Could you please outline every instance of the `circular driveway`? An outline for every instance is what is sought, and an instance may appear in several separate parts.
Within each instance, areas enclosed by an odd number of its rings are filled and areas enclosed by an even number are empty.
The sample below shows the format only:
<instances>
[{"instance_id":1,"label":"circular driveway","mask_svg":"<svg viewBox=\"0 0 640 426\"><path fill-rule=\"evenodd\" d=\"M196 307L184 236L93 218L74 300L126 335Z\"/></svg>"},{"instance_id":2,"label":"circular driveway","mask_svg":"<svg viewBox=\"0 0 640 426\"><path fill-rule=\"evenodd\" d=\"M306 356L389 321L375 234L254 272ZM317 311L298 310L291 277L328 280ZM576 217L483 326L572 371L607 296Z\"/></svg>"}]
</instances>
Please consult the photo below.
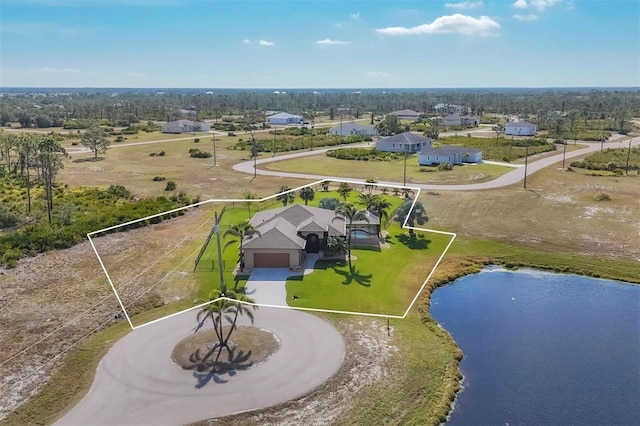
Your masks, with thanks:
<instances>
[{"instance_id":1,"label":"circular driveway","mask_svg":"<svg viewBox=\"0 0 640 426\"><path fill-rule=\"evenodd\" d=\"M99 364L94 382L88 395L55 425L115 425L131 424L176 425L271 406L302 396L320 385L336 373L344 359L345 347L341 336L331 325L317 317L290 309L260 307L255 313L255 326L271 331L280 339L280 348L269 360L246 369L219 375L184 370L173 362L170 357L173 348L179 341L193 333L196 311L191 311L134 330L115 344Z\"/></svg>"}]
</instances>

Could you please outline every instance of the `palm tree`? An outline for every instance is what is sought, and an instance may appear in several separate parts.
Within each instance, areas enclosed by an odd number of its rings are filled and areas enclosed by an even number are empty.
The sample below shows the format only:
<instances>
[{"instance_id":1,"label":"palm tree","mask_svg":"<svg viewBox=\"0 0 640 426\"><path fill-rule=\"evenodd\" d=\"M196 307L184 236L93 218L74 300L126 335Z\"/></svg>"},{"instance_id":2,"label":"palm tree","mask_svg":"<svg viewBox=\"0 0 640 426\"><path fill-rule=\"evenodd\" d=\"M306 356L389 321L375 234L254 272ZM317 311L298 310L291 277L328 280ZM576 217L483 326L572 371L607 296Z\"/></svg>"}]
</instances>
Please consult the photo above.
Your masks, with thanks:
<instances>
[{"instance_id":1,"label":"palm tree","mask_svg":"<svg viewBox=\"0 0 640 426\"><path fill-rule=\"evenodd\" d=\"M229 229L223 233L223 237L226 237L228 235L238 237L238 239L234 239L229 241L225 243L223 250L227 248L230 245L239 241L239 254L240 272L243 272L244 264L244 260L243 241L247 238L256 235L261 236L260 232L248 223L244 223L238 224L231 225Z\"/></svg>"},{"instance_id":2,"label":"palm tree","mask_svg":"<svg viewBox=\"0 0 640 426\"><path fill-rule=\"evenodd\" d=\"M358 200L359 204L363 205L367 210L371 211L372 206L374 205L378 197L379 196L368 193L362 193L358 196Z\"/></svg>"},{"instance_id":3,"label":"palm tree","mask_svg":"<svg viewBox=\"0 0 640 426\"><path fill-rule=\"evenodd\" d=\"M324 192L328 191L330 183L330 181L328 180L324 180L320 184Z\"/></svg>"},{"instance_id":4,"label":"palm tree","mask_svg":"<svg viewBox=\"0 0 640 426\"><path fill-rule=\"evenodd\" d=\"M395 220L402 224L406 220L407 225L410 227L408 231L413 239L414 233L413 228L417 222L420 226L428 221L428 219L425 208L421 202L416 201L414 205L412 200L407 200L397 209L394 215Z\"/></svg>"},{"instance_id":5,"label":"palm tree","mask_svg":"<svg viewBox=\"0 0 640 426\"><path fill-rule=\"evenodd\" d=\"M288 186L284 185L282 186L281 186L278 194L276 197L277 200L283 203L284 207L291 203L295 200L295 195Z\"/></svg>"},{"instance_id":6,"label":"palm tree","mask_svg":"<svg viewBox=\"0 0 640 426\"><path fill-rule=\"evenodd\" d=\"M315 193L314 189L311 187L302 187L299 192L300 198L304 199L305 205L308 205L308 201L309 201L313 200Z\"/></svg>"},{"instance_id":7,"label":"palm tree","mask_svg":"<svg viewBox=\"0 0 640 426\"><path fill-rule=\"evenodd\" d=\"M242 195L243 199L248 200L255 200L258 198L256 193L251 191L244 191ZM251 216L251 207L252 201L247 201L246 203L248 211L249 217Z\"/></svg>"},{"instance_id":8,"label":"palm tree","mask_svg":"<svg viewBox=\"0 0 640 426\"><path fill-rule=\"evenodd\" d=\"M346 182L341 182L338 189L338 193L343 199L345 203L348 196L352 189L348 183Z\"/></svg>"},{"instance_id":9,"label":"palm tree","mask_svg":"<svg viewBox=\"0 0 640 426\"><path fill-rule=\"evenodd\" d=\"M368 222L368 218L365 210L360 210L356 208L353 204L347 203L342 203L336 210L336 216L334 220L338 219L345 220L346 224L347 238L347 246L348 260L349 266L351 269L351 253L352 225L354 221L363 220Z\"/></svg>"},{"instance_id":10,"label":"palm tree","mask_svg":"<svg viewBox=\"0 0 640 426\"><path fill-rule=\"evenodd\" d=\"M369 210L373 212L380 220L381 226L383 218L386 224L387 220L388 222L389 216L388 209L392 207L392 203L383 197L376 197L374 203Z\"/></svg>"},{"instance_id":11,"label":"palm tree","mask_svg":"<svg viewBox=\"0 0 640 426\"><path fill-rule=\"evenodd\" d=\"M219 290L213 290L209 295L209 300L211 303L204 305L198 313L197 320L196 332L201 328L206 320L210 319L218 340L202 362L217 349L218 351L214 364L215 365L218 361L223 348L226 348L229 354L231 350L228 343L233 332L237 327L236 325L238 317L246 315L253 325L254 319L253 311L259 308L254 305L248 305L255 301L242 293L237 293L229 289L223 298ZM225 334L224 325L226 321L230 326L228 330ZM195 302L202 302L202 300L198 300Z\"/></svg>"}]
</instances>

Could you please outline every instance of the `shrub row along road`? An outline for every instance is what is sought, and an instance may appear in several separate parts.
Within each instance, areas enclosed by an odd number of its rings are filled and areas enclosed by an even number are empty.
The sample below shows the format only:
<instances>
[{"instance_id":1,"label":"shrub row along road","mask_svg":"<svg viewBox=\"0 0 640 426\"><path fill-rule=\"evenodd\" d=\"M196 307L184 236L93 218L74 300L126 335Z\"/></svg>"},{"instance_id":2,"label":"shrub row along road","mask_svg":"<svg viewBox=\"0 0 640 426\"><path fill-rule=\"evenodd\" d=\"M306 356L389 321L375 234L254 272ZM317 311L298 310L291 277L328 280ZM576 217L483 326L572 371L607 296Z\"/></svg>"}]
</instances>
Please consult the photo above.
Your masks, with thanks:
<instances>
[{"instance_id":1,"label":"shrub row along road","mask_svg":"<svg viewBox=\"0 0 640 426\"><path fill-rule=\"evenodd\" d=\"M407 182L407 186L416 187L428 190L439 190L462 191L499 188L515 184L523 180L525 175L525 167L518 167L491 181L473 184L423 184ZM359 183L364 183L364 179L359 180L355 179L313 174L295 173L276 171L271 171L258 168L255 173L260 175L286 177L319 180L328 179L353 181ZM256 164L260 166L271 162L292 159L313 155L323 154L336 147L283 155L271 158L257 159ZM562 161L563 154L559 153L548 157L533 161L529 161L527 168L528 175ZM599 151L601 147L601 142L585 142L577 141L581 144L588 145L588 147L574 151L566 152L566 160ZM234 170L250 174L254 174L254 161L246 161L233 166ZM628 140L621 142L614 140L604 144L604 148L628 148ZM402 186L402 182L381 181L377 184L389 186ZM632 146L640 145L640 137L636 137L632 139ZM349 147L365 147L369 144L349 145Z\"/></svg>"},{"instance_id":2,"label":"shrub row along road","mask_svg":"<svg viewBox=\"0 0 640 426\"><path fill-rule=\"evenodd\" d=\"M55 425L113 425L131 424L176 425L276 405L304 395L326 381L337 372L344 358L345 348L341 335L328 323L315 316L289 309L260 307L255 313L255 326L270 331L280 340L280 349L265 362L231 374L210 375L183 369L172 361L170 355L176 344L191 334L196 323L194 310L134 330L115 344L99 364L93 384L89 392L81 402Z\"/></svg>"}]
</instances>

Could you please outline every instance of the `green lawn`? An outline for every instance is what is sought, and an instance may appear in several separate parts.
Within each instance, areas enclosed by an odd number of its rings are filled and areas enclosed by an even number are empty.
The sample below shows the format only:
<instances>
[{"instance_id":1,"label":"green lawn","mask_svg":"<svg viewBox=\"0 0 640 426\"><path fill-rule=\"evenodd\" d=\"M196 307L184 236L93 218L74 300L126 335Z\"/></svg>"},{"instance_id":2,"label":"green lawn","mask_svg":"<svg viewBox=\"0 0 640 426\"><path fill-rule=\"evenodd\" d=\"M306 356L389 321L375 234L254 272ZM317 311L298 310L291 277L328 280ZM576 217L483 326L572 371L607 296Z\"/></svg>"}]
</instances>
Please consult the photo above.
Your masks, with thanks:
<instances>
[{"instance_id":1,"label":"green lawn","mask_svg":"<svg viewBox=\"0 0 640 426\"><path fill-rule=\"evenodd\" d=\"M358 258L353 261L351 271L346 261L319 261L311 274L290 278L286 285L288 302L290 306L346 311L398 315L402 315L413 299L450 240L450 236L426 232L416 232L414 240L410 238L405 230L401 229L399 224L394 223L387 229L389 233L388 240L390 247L379 251L360 249L354 249L351 254ZM294 295L297 299L291 300Z\"/></svg>"}]
</instances>

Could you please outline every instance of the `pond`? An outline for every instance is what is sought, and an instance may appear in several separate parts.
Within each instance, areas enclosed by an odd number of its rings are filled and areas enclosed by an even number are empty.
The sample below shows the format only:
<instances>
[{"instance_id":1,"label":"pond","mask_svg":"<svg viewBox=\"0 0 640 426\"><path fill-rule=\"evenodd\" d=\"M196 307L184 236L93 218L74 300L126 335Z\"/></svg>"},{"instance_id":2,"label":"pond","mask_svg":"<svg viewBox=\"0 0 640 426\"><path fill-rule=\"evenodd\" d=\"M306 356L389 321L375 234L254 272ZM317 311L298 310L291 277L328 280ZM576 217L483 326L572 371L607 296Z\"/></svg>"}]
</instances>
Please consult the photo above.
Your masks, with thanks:
<instances>
[{"instance_id":1,"label":"pond","mask_svg":"<svg viewBox=\"0 0 640 426\"><path fill-rule=\"evenodd\" d=\"M459 394L447 425L516 425L525 424L640 425L640 286L584 277L532 271L508 271L491 268L478 274L462 278L432 293L431 314L453 337L464 353L461 369L464 376L463 391Z\"/></svg>"}]
</instances>

